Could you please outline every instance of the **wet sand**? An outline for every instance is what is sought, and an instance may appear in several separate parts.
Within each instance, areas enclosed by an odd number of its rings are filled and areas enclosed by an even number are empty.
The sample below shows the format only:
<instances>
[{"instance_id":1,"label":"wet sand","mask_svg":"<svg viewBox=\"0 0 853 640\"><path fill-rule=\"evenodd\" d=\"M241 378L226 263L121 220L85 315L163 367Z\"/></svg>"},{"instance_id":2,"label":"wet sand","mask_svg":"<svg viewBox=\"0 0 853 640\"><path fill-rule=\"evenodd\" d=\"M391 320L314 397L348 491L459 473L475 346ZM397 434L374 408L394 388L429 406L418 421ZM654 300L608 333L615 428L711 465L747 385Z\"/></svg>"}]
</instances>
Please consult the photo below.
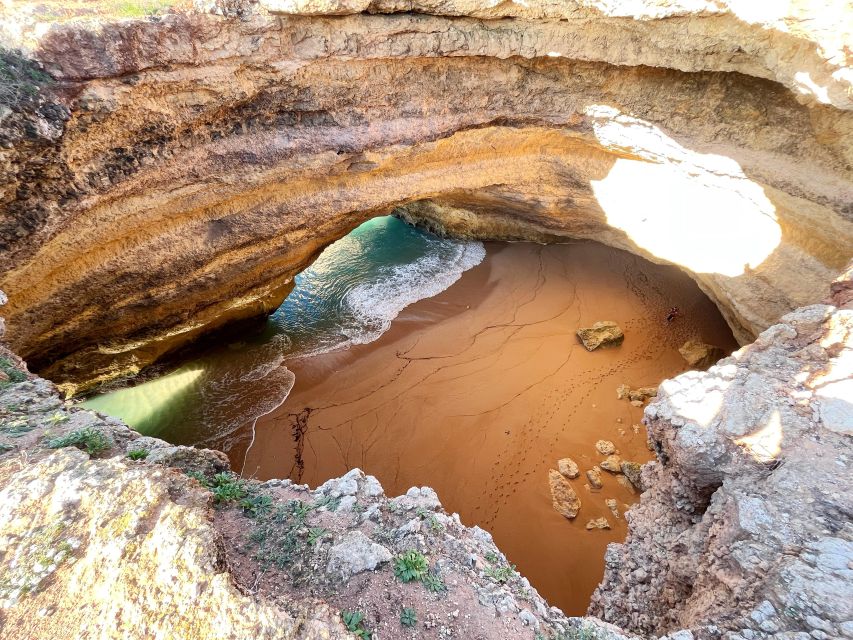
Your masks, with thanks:
<instances>
[{"instance_id":1,"label":"wet sand","mask_svg":"<svg viewBox=\"0 0 853 640\"><path fill-rule=\"evenodd\" d=\"M377 342L287 363L297 382L283 406L258 421L253 438L249 427L219 443L248 477L286 477L315 486L356 466L378 477L389 496L402 493L412 486L433 486L448 512L457 511L465 524L482 526L543 596L569 614L582 614L602 574L605 545L625 538L625 518L614 519L603 500L615 497L621 512L638 498L603 471L603 490L589 491L582 472L603 459L594 449L596 439L613 440L624 459L642 462L650 459L644 429L633 431L643 411L616 397L616 388L625 382L633 387L653 385L688 368L676 349L688 338L700 338L730 351L737 347L717 309L685 274L597 244L583 242L569 245L487 244L487 258L442 294L408 307ZM568 455L581 466L581 477L571 481L583 503L578 517L570 522L552 510L547 471ZM616 320L627 336L620 347L587 352L578 342L574 330L601 320ZM585 531L587 520L604 515L613 529ZM679 306L684 315L668 326L664 318L671 306Z\"/></svg>"}]
</instances>

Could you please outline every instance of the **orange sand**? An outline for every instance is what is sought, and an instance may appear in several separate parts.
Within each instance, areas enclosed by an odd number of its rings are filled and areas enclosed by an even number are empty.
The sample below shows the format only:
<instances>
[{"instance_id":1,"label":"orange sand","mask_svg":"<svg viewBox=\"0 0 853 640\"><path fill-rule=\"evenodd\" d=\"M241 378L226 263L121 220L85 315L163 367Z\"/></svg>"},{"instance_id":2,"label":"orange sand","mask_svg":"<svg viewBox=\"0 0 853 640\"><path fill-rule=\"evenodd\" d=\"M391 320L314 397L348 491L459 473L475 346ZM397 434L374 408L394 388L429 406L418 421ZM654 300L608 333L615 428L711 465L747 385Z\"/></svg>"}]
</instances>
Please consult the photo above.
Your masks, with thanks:
<instances>
[{"instance_id":1,"label":"orange sand","mask_svg":"<svg viewBox=\"0 0 853 640\"><path fill-rule=\"evenodd\" d=\"M625 519L614 520L603 500L615 497L621 509L638 499L604 471L604 488L596 493L584 487L583 471L603 459L594 449L596 439L613 440L624 459L642 462L650 459L644 428L636 435L631 426L641 421L643 410L615 397L618 385L650 386L687 369L676 347L695 336L731 351L737 346L718 311L689 278L675 268L654 265L629 254L590 242L566 245L487 244L488 257L446 292L408 307L377 342L287 363L296 375L296 385L282 408L258 421L254 443L246 452L250 431L229 442L232 461L239 467L245 459L244 475L261 478L286 477L315 486L356 466L378 477L389 495L396 495L417 484L434 487L448 512L457 511L465 524L483 526L539 592L568 614L581 614L602 575L605 545L625 538ZM570 522L552 510L547 471L566 455L580 464L582 477L571 481L583 503L578 517ZM623 346L589 353L577 341L574 330L601 320L615 320L626 334ZM613 529L585 531L587 520L607 516ZM668 308L678 306L685 315L668 326L664 320Z\"/></svg>"}]
</instances>

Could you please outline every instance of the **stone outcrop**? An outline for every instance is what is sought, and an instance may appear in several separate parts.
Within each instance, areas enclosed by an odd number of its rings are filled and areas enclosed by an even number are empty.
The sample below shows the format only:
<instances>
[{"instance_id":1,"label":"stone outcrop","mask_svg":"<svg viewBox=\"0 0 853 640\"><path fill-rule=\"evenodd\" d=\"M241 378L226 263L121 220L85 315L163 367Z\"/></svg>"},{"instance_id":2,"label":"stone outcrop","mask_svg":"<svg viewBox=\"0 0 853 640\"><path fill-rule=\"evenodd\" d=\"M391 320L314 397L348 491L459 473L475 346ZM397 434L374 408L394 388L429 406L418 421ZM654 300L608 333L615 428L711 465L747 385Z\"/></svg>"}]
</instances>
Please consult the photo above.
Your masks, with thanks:
<instances>
[{"instance_id":1,"label":"stone outcrop","mask_svg":"<svg viewBox=\"0 0 853 640\"><path fill-rule=\"evenodd\" d=\"M853 238L850 179L851 151L850 75L839 25L850 23L842 6L834 15L798 1L786 13L725 2L640 2L627 11L592 1L526 3L313 1L223 2L206 5L213 13L184 11L136 21L100 14L50 25L26 2L15 3L0 19L3 40L23 53L4 52L4 67L14 70L9 103L0 113L0 207L0 286L9 294L8 339L33 367L72 390L135 372L160 356L230 322L267 313L281 303L297 274L327 245L364 220L396 209L404 217L458 235L550 241L587 237L687 269L719 306L743 343L796 307L811 302L845 264Z\"/></svg>"},{"instance_id":2,"label":"stone outcrop","mask_svg":"<svg viewBox=\"0 0 853 640\"><path fill-rule=\"evenodd\" d=\"M821 304L799 309L762 333L756 341L705 372L690 371L662 384L657 399L645 409L645 421L659 461L644 466L641 481L649 489L628 513L629 535L626 543L608 547L606 575L593 598L590 613L646 636L678 628L689 628L697 638L853 638L853 589L850 578L853 548L851 473L853 397L848 391L853 375L853 306L844 294L850 276L833 287L832 306Z\"/></svg>"}]
</instances>

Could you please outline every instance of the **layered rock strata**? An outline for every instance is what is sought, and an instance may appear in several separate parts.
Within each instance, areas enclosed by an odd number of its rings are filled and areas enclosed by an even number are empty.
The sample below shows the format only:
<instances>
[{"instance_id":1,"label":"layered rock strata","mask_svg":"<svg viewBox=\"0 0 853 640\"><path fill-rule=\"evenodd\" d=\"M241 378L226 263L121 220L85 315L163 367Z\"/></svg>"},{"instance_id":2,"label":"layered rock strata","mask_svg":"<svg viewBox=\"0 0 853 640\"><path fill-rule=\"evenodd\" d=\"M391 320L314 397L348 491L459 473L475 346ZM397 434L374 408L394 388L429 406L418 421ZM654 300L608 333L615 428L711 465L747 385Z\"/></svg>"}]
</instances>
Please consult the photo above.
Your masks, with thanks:
<instances>
[{"instance_id":1,"label":"layered rock strata","mask_svg":"<svg viewBox=\"0 0 853 640\"><path fill-rule=\"evenodd\" d=\"M829 21L805 2L783 15L748 14L736 3L640 3L635 16L605 8L602 3L396 2L271 2L216 4L217 15L185 11L137 21L101 16L46 25L26 2L2 17L5 39L23 52L2 54L14 80L0 126L3 220L0 286L9 294L9 341L36 368L71 391L138 370L158 357L229 322L266 313L278 306L298 273L327 245L369 217L396 209L408 218L457 235L551 241L588 237L687 269L718 304L740 340L746 342L785 313L813 299L845 264L853 248L852 131L843 17Z\"/></svg>"}]
</instances>

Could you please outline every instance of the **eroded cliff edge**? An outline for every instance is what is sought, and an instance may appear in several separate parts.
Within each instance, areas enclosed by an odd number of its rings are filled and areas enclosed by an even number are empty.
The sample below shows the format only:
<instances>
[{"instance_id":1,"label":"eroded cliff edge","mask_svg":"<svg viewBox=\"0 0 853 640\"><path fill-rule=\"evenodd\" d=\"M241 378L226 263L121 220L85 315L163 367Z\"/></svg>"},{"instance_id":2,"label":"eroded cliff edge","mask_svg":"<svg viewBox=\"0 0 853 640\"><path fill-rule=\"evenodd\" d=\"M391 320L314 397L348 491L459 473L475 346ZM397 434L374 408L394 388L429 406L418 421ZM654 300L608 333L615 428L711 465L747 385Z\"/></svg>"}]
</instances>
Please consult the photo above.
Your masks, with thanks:
<instances>
[{"instance_id":1,"label":"eroded cliff edge","mask_svg":"<svg viewBox=\"0 0 853 640\"><path fill-rule=\"evenodd\" d=\"M642 468L647 491L630 511L628 541L608 548L606 574L589 611L621 628L593 617L569 619L543 601L525 579L514 572L486 532L468 528L444 512L433 490L418 487L397 498L387 499L377 481L355 470L314 490L285 481L243 482L227 472L226 458L218 452L175 446L138 434L117 421L63 402L52 383L24 374L12 353L3 352L0 392L0 566L0 637L149 637L159 634L179 638L324 638L346 636L338 611L353 608L365 614L362 626L385 637L410 637L397 618L405 605L420 611L419 637L463 637L612 638L664 636L674 639L853 638L853 500L850 467L853 444L853 283L849 275L835 283L831 302L799 309L705 373L689 372L664 383L644 416L658 459ZM427 557L431 579L404 584L392 572L393 559L413 549Z\"/></svg>"},{"instance_id":2,"label":"eroded cliff edge","mask_svg":"<svg viewBox=\"0 0 853 640\"><path fill-rule=\"evenodd\" d=\"M138 370L168 352L228 322L269 312L281 302L297 273L325 246L368 218L404 205L407 216L458 234L554 241L569 237L591 238L687 269L717 303L743 344L795 307L811 303L848 261L853 245L851 170L853 153L853 115L850 111L849 6L797 2L782 16L746 12L740 3L636 2L632 13L614 11L607 3L353 2L216 2L200 11L184 11L136 21L106 16L45 23L28 3L17 3L2 21L5 35L22 53L4 53L6 68L17 69L8 106L2 112L2 287L9 295L9 340L34 368L71 391Z\"/></svg>"}]
</instances>

